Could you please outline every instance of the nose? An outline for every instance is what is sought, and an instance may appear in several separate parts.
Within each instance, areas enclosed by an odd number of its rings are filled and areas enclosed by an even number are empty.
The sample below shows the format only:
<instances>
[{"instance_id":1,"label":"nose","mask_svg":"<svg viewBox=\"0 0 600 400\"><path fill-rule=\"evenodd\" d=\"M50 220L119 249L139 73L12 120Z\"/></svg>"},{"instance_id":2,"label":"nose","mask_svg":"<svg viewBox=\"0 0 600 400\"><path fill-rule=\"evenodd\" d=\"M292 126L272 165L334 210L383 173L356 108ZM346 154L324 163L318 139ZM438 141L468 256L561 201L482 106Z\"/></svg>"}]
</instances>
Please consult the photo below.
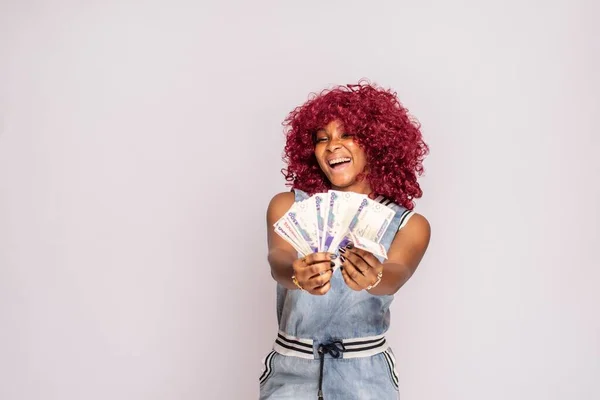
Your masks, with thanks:
<instances>
[{"instance_id":1,"label":"nose","mask_svg":"<svg viewBox=\"0 0 600 400\"><path fill-rule=\"evenodd\" d=\"M329 141L327 148L330 152L332 152L340 148L341 146L341 144L339 140L333 139Z\"/></svg>"}]
</instances>

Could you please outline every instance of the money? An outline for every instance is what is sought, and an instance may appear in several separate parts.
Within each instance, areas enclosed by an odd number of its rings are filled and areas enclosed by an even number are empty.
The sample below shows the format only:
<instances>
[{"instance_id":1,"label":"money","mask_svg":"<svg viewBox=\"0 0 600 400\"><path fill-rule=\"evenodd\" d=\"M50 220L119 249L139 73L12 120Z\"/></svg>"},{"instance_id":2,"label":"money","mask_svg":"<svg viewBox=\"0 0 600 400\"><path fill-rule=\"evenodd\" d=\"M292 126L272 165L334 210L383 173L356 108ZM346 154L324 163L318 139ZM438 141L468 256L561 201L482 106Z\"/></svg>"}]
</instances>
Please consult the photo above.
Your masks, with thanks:
<instances>
[{"instance_id":1,"label":"money","mask_svg":"<svg viewBox=\"0 0 600 400\"><path fill-rule=\"evenodd\" d=\"M382 258L387 259L387 254L384 246L379 243L363 238L359 237L352 233L350 233L350 239L355 247L362 249Z\"/></svg>"},{"instance_id":2,"label":"money","mask_svg":"<svg viewBox=\"0 0 600 400\"><path fill-rule=\"evenodd\" d=\"M286 214L286 218L292 225L301 238L312 252L318 252L320 248L318 238L316 214L312 211L316 208L311 204L314 203L314 199L309 199L302 202L294 204Z\"/></svg>"},{"instance_id":3,"label":"money","mask_svg":"<svg viewBox=\"0 0 600 400\"><path fill-rule=\"evenodd\" d=\"M363 238L371 242L379 243L395 215L395 211L384 205L367 198L362 201L361 205L354 216L349 225L348 233L352 233L358 237ZM340 244L340 246L344 246L350 241L347 234Z\"/></svg>"},{"instance_id":4,"label":"money","mask_svg":"<svg viewBox=\"0 0 600 400\"><path fill-rule=\"evenodd\" d=\"M360 213L366 204L368 197L365 195L349 192L330 191L332 198L334 194L337 198L334 210L330 210L329 215L334 214L335 216L333 226L334 235L332 240L326 248L325 246L323 251L330 251L334 252L340 246L342 241L347 235L349 231L350 225L356 215Z\"/></svg>"},{"instance_id":5,"label":"money","mask_svg":"<svg viewBox=\"0 0 600 400\"><path fill-rule=\"evenodd\" d=\"M358 247L381 257L387 258L385 247L379 243L395 215L395 211L363 194L331 190L326 193L318 193L304 200L295 203L274 225L275 232L288 242L303 256L315 252L328 252L335 253L339 247L345 246L351 241Z\"/></svg>"},{"instance_id":6,"label":"money","mask_svg":"<svg viewBox=\"0 0 600 400\"><path fill-rule=\"evenodd\" d=\"M319 250L323 248L323 243L325 235L325 226L327 218L328 210L328 195L319 193L312 196L315 200L315 208L317 224L317 237L319 245Z\"/></svg>"},{"instance_id":7,"label":"money","mask_svg":"<svg viewBox=\"0 0 600 400\"><path fill-rule=\"evenodd\" d=\"M274 228L275 232L294 247L300 254L306 255L310 253L310 249L306 246L293 228L289 221L288 222L284 217L274 224Z\"/></svg>"}]
</instances>

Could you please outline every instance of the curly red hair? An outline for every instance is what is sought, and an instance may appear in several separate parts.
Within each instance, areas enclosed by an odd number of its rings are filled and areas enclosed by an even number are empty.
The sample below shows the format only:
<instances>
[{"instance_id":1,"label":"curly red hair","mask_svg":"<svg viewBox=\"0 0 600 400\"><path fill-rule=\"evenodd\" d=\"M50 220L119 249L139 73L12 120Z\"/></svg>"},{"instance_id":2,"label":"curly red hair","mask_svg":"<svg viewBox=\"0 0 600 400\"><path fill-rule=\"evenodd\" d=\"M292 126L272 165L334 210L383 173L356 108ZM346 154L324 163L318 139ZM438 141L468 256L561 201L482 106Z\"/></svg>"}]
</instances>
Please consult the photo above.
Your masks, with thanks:
<instances>
[{"instance_id":1,"label":"curly red hair","mask_svg":"<svg viewBox=\"0 0 600 400\"><path fill-rule=\"evenodd\" d=\"M413 199L422 197L422 191L416 178L424 172L422 161L430 150L424 142L420 130L420 124L412 118L398 100L396 93L363 81L357 84L338 86L312 95L306 103L290 112L283 124L286 128L286 140L283 159L287 164L287 168L282 169L288 185L306 192L310 195L330 189L330 184L320 168L314 154L314 139L316 131L334 120L339 120L347 132L352 132L359 146L363 148L366 154L369 172L366 176L372 190L372 196L382 195L409 209L414 209Z\"/></svg>"}]
</instances>

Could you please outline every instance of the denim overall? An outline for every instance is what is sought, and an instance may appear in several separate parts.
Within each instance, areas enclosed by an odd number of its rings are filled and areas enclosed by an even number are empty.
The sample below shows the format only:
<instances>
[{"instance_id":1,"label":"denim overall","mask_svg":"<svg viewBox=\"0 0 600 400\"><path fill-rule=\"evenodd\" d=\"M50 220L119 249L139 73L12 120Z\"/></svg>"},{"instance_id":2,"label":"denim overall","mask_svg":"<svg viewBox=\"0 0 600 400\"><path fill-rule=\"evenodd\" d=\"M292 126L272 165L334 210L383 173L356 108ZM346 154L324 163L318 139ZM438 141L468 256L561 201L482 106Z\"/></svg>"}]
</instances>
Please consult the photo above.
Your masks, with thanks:
<instances>
[{"instance_id":1,"label":"denim overall","mask_svg":"<svg viewBox=\"0 0 600 400\"><path fill-rule=\"evenodd\" d=\"M288 290L277 283L277 313L279 329L272 351L264 358L260 379L260 400L292 399L297 400L309 399L342 400L398 400L398 377L396 371L394 354L386 342L384 335L390 324L390 305L394 296L375 296L364 290L358 292L349 288L344 281L339 267L332 274L330 290L322 297L298 290ZM380 242L388 251L397 231L405 224L412 212L380 196L377 200L397 212ZM295 190L295 201L300 201L309 197L304 191Z\"/></svg>"}]
</instances>

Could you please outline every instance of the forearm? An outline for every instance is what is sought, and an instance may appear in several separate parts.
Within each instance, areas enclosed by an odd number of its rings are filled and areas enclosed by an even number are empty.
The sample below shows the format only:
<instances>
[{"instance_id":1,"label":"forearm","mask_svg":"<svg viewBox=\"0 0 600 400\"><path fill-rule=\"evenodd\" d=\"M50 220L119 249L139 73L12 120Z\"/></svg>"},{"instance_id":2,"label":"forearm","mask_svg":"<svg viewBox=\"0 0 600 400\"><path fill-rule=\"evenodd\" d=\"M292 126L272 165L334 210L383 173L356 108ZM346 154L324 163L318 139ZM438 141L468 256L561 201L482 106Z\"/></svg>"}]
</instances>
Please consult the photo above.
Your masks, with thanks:
<instances>
[{"instance_id":1,"label":"forearm","mask_svg":"<svg viewBox=\"0 0 600 400\"><path fill-rule=\"evenodd\" d=\"M383 263L383 274L381 282L375 287L368 292L374 295L393 295L409 280L413 273L411 269L401 264L395 263Z\"/></svg>"},{"instance_id":2,"label":"forearm","mask_svg":"<svg viewBox=\"0 0 600 400\"><path fill-rule=\"evenodd\" d=\"M298 255L279 248L275 248L270 250L267 258L271 268L271 274L274 280L275 280L283 286L288 289L294 290L297 289L291 278L294 273L292 266Z\"/></svg>"}]
</instances>

